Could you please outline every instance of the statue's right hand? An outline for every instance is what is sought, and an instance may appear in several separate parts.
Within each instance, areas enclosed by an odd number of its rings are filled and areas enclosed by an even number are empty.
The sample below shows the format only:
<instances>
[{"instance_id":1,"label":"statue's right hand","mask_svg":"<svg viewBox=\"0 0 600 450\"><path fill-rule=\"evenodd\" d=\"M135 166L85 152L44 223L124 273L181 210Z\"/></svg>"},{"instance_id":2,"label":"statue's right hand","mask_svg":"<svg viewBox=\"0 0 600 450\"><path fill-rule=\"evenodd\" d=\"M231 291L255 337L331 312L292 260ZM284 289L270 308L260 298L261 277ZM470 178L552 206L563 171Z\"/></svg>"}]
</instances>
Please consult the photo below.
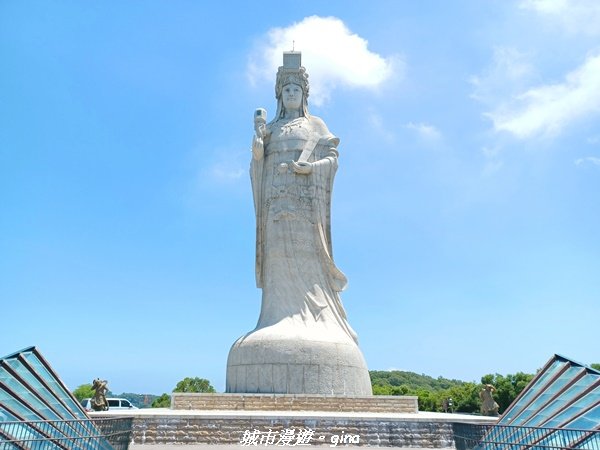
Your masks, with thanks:
<instances>
[{"instance_id":1,"label":"statue's right hand","mask_svg":"<svg viewBox=\"0 0 600 450\"><path fill-rule=\"evenodd\" d=\"M253 135L252 148L253 157L255 160L259 160L263 158L264 152L264 143L262 137L259 137L255 135L254 137Z\"/></svg>"},{"instance_id":2,"label":"statue's right hand","mask_svg":"<svg viewBox=\"0 0 600 450\"><path fill-rule=\"evenodd\" d=\"M260 122L256 121L254 126L256 137L263 139L266 135L266 126L264 122Z\"/></svg>"}]
</instances>

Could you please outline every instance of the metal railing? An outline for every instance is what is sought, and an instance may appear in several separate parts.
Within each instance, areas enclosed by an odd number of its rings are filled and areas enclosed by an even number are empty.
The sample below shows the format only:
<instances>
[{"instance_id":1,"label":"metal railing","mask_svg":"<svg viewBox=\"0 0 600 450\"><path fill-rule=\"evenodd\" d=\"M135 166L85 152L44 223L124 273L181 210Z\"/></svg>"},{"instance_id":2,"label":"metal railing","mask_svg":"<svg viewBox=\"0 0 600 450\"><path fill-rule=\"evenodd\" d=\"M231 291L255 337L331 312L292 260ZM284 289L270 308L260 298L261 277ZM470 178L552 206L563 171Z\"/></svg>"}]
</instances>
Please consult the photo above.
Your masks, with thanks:
<instances>
[{"instance_id":1,"label":"metal railing","mask_svg":"<svg viewBox=\"0 0 600 450\"><path fill-rule=\"evenodd\" d=\"M83 420L37 421L0 421L0 450L127 450L131 439L133 418L100 418Z\"/></svg>"},{"instance_id":2,"label":"metal railing","mask_svg":"<svg viewBox=\"0 0 600 450\"><path fill-rule=\"evenodd\" d=\"M536 450L552 450L575 449L600 450L600 430L557 429L553 428L527 427L499 425L485 425L466 423L453 423L453 431L456 450L523 450L527 449Z\"/></svg>"}]
</instances>

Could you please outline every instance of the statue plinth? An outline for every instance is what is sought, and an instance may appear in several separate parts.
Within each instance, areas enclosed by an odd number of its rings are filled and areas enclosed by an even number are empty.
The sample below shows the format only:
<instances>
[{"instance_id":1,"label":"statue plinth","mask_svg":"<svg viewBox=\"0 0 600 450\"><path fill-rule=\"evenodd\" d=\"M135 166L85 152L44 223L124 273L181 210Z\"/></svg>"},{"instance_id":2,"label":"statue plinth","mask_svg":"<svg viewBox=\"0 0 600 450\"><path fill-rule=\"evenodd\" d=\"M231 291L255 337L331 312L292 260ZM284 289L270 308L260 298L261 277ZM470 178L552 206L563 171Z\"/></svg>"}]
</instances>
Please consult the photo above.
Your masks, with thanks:
<instances>
[{"instance_id":1,"label":"statue plinth","mask_svg":"<svg viewBox=\"0 0 600 450\"><path fill-rule=\"evenodd\" d=\"M365 396L372 394L370 379L367 367L361 351L353 340L343 333L338 333L325 330L289 327L288 324L281 323L246 334L234 343L229 354L227 369L227 393L272 393Z\"/></svg>"}]
</instances>

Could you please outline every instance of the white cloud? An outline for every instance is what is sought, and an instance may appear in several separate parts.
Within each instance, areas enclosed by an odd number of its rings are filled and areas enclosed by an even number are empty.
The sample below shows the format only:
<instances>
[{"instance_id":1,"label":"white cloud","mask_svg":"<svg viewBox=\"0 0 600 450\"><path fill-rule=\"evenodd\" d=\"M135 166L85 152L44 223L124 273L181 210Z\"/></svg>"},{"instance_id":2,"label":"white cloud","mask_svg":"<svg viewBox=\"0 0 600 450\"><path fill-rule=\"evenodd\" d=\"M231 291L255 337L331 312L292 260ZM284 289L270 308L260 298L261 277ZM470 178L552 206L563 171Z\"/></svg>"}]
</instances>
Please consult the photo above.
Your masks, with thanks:
<instances>
[{"instance_id":1,"label":"white cloud","mask_svg":"<svg viewBox=\"0 0 600 450\"><path fill-rule=\"evenodd\" d=\"M533 11L543 17L556 23L566 31L573 34L585 34L593 36L600 35L600 2L597 0L523 0L519 5L521 9L529 10Z\"/></svg>"},{"instance_id":2,"label":"white cloud","mask_svg":"<svg viewBox=\"0 0 600 450\"><path fill-rule=\"evenodd\" d=\"M441 133L437 129L437 128L431 125L423 123L417 123L409 122L406 126L409 130L414 130L421 139L428 141L438 141L441 137Z\"/></svg>"},{"instance_id":3,"label":"white cloud","mask_svg":"<svg viewBox=\"0 0 600 450\"><path fill-rule=\"evenodd\" d=\"M563 83L544 85L532 88L517 96L507 103L501 105L496 110L484 114L492 120L496 131L506 131L520 138L528 138L540 135L554 135L559 133L562 129L575 120L588 115L600 112L600 55L593 55L588 57L581 66L567 75Z\"/></svg>"},{"instance_id":4,"label":"white cloud","mask_svg":"<svg viewBox=\"0 0 600 450\"><path fill-rule=\"evenodd\" d=\"M474 88L474 90L470 97L483 102L494 102L505 97L514 89L524 85L535 75L535 71L529 60L529 56L511 47L495 47L494 50L492 64L479 76L474 76L470 78L470 82Z\"/></svg>"},{"instance_id":5,"label":"white cloud","mask_svg":"<svg viewBox=\"0 0 600 450\"><path fill-rule=\"evenodd\" d=\"M482 149L482 153L486 159L497 159L500 153L500 148L498 147L483 147Z\"/></svg>"},{"instance_id":6,"label":"white cloud","mask_svg":"<svg viewBox=\"0 0 600 450\"><path fill-rule=\"evenodd\" d=\"M248 172L244 168L228 167L228 166L218 163L209 168L209 172L213 180L223 183L226 183L235 181L239 179Z\"/></svg>"},{"instance_id":7,"label":"white cloud","mask_svg":"<svg viewBox=\"0 0 600 450\"><path fill-rule=\"evenodd\" d=\"M482 170L482 175L485 177L489 177L501 170L504 164L502 161L496 160L488 160L490 161L486 161Z\"/></svg>"},{"instance_id":8,"label":"white cloud","mask_svg":"<svg viewBox=\"0 0 600 450\"><path fill-rule=\"evenodd\" d=\"M580 166L590 164L598 166L600 166L600 158L596 157L586 157L582 158L579 158L575 160L575 165Z\"/></svg>"},{"instance_id":9,"label":"white cloud","mask_svg":"<svg viewBox=\"0 0 600 450\"><path fill-rule=\"evenodd\" d=\"M188 153L188 166L194 169L192 176L193 178L192 183L195 189L203 190L206 186L223 185L235 185L241 179L248 176L248 170L250 158L250 152L228 147L222 147L208 150L205 146L199 146Z\"/></svg>"},{"instance_id":10,"label":"white cloud","mask_svg":"<svg viewBox=\"0 0 600 450\"><path fill-rule=\"evenodd\" d=\"M497 172L502 168L504 164L502 160L500 160L500 155L501 149L498 147L483 147L481 151L485 159L484 166L482 170L482 175L487 177L492 175Z\"/></svg>"},{"instance_id":11,"label":"white cloud","mask_svg":"<svg viewBox=\"0 0 600 450\"><path fill-rule=\"evenodd\" d=\"M540 13L549 14L558 14L563 12L567 9L569 2L568 0L525 0L520 3L520 8L525 9L530 9L536 11Z\"/></svg>"},{"instance_id":12,"label":"white cloud","mask_svg":"<svg viewBox=\"0 0 600 450\"><path fill-rule=\"evenodd\" d=\"M381 115L374 111L369 111L367 118L372 130L376 132L384 139L388 142L395 142L395 133L393 132L391 127L385 125L384 121Z\"/></svg>"},{"instance_id":13,"label":"white cloud","mask_svg":"<svg viewBox=\"0 0 600 450\"><path fill-rule=\"evenodd\" d=\"M594 136L586 138L586 141L588 144L593 145L600 144L600 136Z\"/></svg>"},{"instance_id":14,"label":"white cloud","mask_svg":"<svg viewBox=\"0 0 600 450\"><path fill-rule=\"evenodd\" d=\"M288 27L271 29L252 55L247 74L253 82L262 79L273 80L278 67L282 64L282 55L284 51L290 51L294 45L295 50L302 52L302 62L309 74L310 90L310 101L318 105L328 100L330 91L339 85L349 87L376 88L403 69L400 58L395 56L385 58L369 50L367 40L351 32L340 19L333 17L310 16Z\"/></svg>"}]
</instances>

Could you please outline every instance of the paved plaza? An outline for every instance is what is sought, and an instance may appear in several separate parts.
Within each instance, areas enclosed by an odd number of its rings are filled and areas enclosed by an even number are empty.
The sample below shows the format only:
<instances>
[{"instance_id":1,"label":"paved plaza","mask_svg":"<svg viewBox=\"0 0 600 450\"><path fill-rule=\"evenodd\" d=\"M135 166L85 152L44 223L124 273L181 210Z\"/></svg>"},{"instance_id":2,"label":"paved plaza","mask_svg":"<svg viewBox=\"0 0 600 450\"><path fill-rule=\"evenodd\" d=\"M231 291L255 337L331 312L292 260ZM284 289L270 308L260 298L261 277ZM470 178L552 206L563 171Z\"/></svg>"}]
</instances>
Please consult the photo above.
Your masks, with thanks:
<instances>
[{"instance_id":1,"label":"paved plaza","mask_svg":"<svg viewBox=\"0 0 600 450\"><path fill-rule=\"evenodd\" d=\"M132 444L129 448L132 450L239 450L251 448L259 448L253 446L251 447L243 446L239 444L227 445L195 444L166 444L144 445ZM401 450L404 448L396 447L379 447L357 446L338 445L337 448L350 449L368 448L373 449L392 449ZM322 445L318 446L314 445L306 446L307 449L327 450L335 447L327 445ZM426 450L423 449L411 447L410 450ZM271 446L271 450L276 450L275 446Z\"/></svg>"},{"instance_id":2,"label":"paved plaza","mask_svg":"<svg viewBox=\"0 0 600 450\"><path fill-rule=\"evenodd\" d=\"M495 421L494 418L461 414L450 414L429 412L407 413L365 413L349 412L337 413L333 412L293 411L212 411L157 409L141 409L134 412L127 411L129 416L134 416L136 420L143 421L153 417L171 421L176 420L184 421L202 419L211 419L215 421L227 421L244 419L250 421L257 421L270 419L281 420L297 419L301 421L310 420L329 420L335 418L351 422L357 420L363 420L376 422L381 421L397 420L406 422L405 426L412 422L435 423L439 425L445 422L489 423ZM152 444L148 443L143 444L139 441L131 445L131 450L177 450L182 448L186 450L241 450L245 448L276 447L268 450L277 450L283 446L279 445L243 445L239 443L227 444L189 443ZM318 444L300 445L307 450L313 448L317 450L325 450L338 447L343 448L391 448L400 449L408 447L381 447L340 443L336 446L328 443ZM92 416L98 415L107 416L123 416L123 411L110 411L101 413L91 413ZM414 450L420 450L422 447L409 447ZM176 426L172 422L170 426ZM316 425L312 424L311 429Z\"/></svg>"}]
</instances>

